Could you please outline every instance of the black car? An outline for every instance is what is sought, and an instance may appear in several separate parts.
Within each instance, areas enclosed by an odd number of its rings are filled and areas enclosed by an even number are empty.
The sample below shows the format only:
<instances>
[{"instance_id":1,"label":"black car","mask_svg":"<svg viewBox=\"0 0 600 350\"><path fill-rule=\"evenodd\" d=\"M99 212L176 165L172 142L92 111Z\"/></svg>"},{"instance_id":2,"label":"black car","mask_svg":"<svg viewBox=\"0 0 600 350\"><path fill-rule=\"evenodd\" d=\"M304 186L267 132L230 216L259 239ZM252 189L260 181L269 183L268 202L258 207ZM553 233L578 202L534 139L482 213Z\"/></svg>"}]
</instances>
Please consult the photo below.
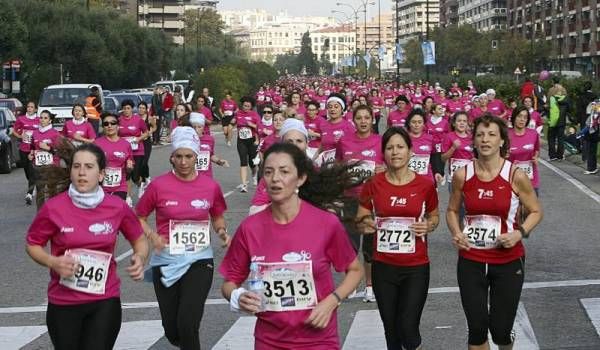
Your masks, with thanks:
<instances>
[{"instance_id":1,"label":"black car","mask_svg":"<svg viewBox=\"0 0 600 350\"><path fill-rule=\"evenodd\" d=\"M0 173L10 173L12 169L18 165L19 159L18 143L16 138L10 136L16 119L11 110L5 107L0 107Z\"/></svg>"}]
</instances>

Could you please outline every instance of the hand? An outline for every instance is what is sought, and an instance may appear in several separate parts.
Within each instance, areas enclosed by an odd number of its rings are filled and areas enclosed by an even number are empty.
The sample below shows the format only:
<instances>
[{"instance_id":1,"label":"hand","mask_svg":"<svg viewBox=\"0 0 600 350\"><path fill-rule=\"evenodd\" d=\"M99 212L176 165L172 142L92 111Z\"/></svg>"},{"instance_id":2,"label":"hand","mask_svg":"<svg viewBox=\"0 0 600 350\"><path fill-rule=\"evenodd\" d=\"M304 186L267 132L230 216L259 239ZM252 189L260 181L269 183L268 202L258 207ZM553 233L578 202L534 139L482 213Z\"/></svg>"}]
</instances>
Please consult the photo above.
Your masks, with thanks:
<instances>
[{"instance_id":1,"label":"hand","mask_svg":"<svg viewBox=\"0 0 600 350\"><path fill-rule=\"evenodd\" d=\"M144 260L137 254L133 254L130 259L131 263L132 264L128 267L126 269L129 274L130 277L135 281L139 281L143 279L144 275Z\"/></svg>"},{"instance_id":2,"label":"hand","mask_svg":"<svg viewBox=\"0 0 600 350\"><path fill-rule=\"evenodd\" d=\"M51 256L49 262L48 266L62 277L67 278L73 276L77 270L78 266L78 262L74 258L70 256L63 255L58 257L54 256Z\"/></svg>"},{"instance_id":3,"label":"hand","mask_svg":"<svg viewBox=\"0 0 600 350\"><path fill-rule=\"evenodd\" d=\"M249 313L254 314L260 312L261 296L253 292L247 291L242 294L239 299L239 305L241 310Z\"/></svg>"},{"instance_id":4,"label":"hand","mask_svg":"<svg viewBox=\"0 0 600 350\"><path fill-rule=\"evenodd\" d=\"M438 173L437 172L434 176L437 183L440 184L443 182L444 178L445 177Z\"/></svg>"},{"instance_id":5,"label":"hand","mask_svg":"<svg viewBox=\"0 0 600 350\"><path fill-rule=\"evenodd\" d=\"M129 159L128 158L126 166L128 170L129 169L130 170L134 168L134 164L133 160Z\"/></svg>"},{"instance_id":6,"label":"hand","mask_svg":"<svg viewBox=\"0 0 600 350\"><path fill-rule=\"evenodd\" d=\"M366 234L372 234L376 232L377 228L375 222L372 217L366 216L368 217L364 217L359 221L357 223L357 227L361 233Z\"/></svg>"},{"instance_id":7,"label":"hand","mask_svg":"<svg viewBox=\"0 0 600 350\"><path fill-rule=\"evenodd\" d=\"M538 165L538 157L533 157L532 160L532 164L537 165Z\"/></svg>"},{"instance_id":8,"label":"hand","mask_svg":"<svg viewBox=\"0 0 600 350\"><path fill-rule=\"evenodd\" d=\"M425 220L423 221L416 222L411 225L410 224L410 229L414 232L417 237L421 237L427 235L430 231L434 231L430 227L430 223L427 219L423 219Z\"/></svg>"},{"instance_id":9,"label":"hand","mask_svg":"<svg viewBox=\"0 0 600 350\"><path fill-rule=\"evenodd\" d=\"M504 248L511 248L515 246L522 238L520 231L513 231L505 234L501 234L498 238L497 241L500 246Z\"/></svg>"},{"instance_id":10,"label":"hand","mask_svg":"<svg viewBox=\"0 0 600 350\"><path fill-rule=\"evenodd\" d=\"M222 241L223 242L222 245L223 248L227 248L230 246L231 242L231 237L226 233L222 233L224 234L219 234L219 237Z\"/></svg>"},{"instance_id":11,"label":"hand","mask_svg":"<svg viewBox=\"0 0 600 350\"><path fill-rule=\"evenodd\" d=\"M312 309L311 313L308 318L303 323L308 324L315 328L324 329L329 323L333 312L337 306L337 300L331 295L318 303L316 307Z\"/></svg>"},{"instance_id":12,"label":"hand","mask_svg":"<svg viewBox=\"0 0 600 350\"><path fill-rule=\"evenodd\" d=\"M456 139L453 142L453 143L454 148L458 148L462 145L461 144L460 140Z\"/></svg>"},{"instance_id":13,"label":"hand","mask_svg":"<svg viewBox=\"0 0 600 350\"><path fill-rule=\"evenodd\" d=\"M166 244L166 242L164 238L157 233L153 232L149 234L149 239L152 244L154 248L156 253L158 254L165 248Z\"/></svg>"},{"instance_id":14,"label":"hand","mask_svg":"<svg viewBox=\"0 0 600 350\"><path fill-rule=\"evenodd\" d=\"M223 159L220 159L218 165L229 168L230 166L227 160Z\"/></svg>"},{"instance_id":15,"label":"hand","mask_svg":"<svg viewBox=\"0 0 600 350\"><path fill-rule=\"evenodd\" d=\"M452 242L457 249L462 250L460 249L466 250L470 250L470 246L467 238L465 234L461 232L462 233L456 234L458 235L453 235L452 240Z\"/></svg>"}]
</instances>

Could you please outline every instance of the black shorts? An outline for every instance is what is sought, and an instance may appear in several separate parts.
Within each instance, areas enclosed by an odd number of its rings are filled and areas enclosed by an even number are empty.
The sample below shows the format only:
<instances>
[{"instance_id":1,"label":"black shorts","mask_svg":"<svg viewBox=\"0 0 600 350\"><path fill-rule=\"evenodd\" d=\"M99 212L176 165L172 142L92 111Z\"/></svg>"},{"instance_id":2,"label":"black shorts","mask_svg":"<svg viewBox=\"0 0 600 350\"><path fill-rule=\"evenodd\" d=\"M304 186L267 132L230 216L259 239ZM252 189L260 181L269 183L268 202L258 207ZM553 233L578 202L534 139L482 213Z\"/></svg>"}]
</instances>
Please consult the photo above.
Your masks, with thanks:
<instances>
[{"instance_id":1,"label":"black shorts","mask_svg":"<svg viewBox=\"0 0 600 350\"><path fill-rule=\"evenodd\" d=\"M233 116L227 116L223 115L221 119L221 124L223 127L231 125L231 122L233 118Z\"/></svg>"}]
</instances>

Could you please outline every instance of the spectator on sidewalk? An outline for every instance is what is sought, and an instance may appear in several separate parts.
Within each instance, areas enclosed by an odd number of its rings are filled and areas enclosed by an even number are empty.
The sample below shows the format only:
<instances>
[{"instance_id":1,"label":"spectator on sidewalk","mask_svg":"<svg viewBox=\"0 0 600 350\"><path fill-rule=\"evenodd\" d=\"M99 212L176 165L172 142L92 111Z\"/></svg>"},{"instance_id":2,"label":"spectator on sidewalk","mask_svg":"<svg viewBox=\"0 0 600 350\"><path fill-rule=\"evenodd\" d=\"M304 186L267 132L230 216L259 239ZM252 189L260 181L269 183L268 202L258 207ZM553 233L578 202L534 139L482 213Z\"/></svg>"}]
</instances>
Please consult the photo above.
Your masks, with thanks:
<instances>
[{"instance_id":1,"label":"spectator on sidewalk","mask_svg":"<svg viewBox=\"0 0 600 350\"><path fill-rule=\"evenodd\" d=\"M570 102L567 96L566 90L563 86L559 84L558 78L554 78L554 86L550 88L548 95L550 96L549 107L548 130L548 154L550 161L562 160L564 156L564 144L566 121L567 115L570 108Z\"/></svg>"},{"instance_id":2,"label":"spectator on sidewalk","mask_svg":"<svg viewBox=\"0 0 600 350\"><path fill-rule=\"evenodd\" d=\"M583 92L578 97L576 103L576 111L577 121L581 130L586 127L586 121L589 115L588 107L591 102L593 102L595 97L592 91L592 84L589 80L583 83ZM588 151L587 153L588 144L587 137L584 137L581 139L582 143L582 160L586 162Z\"/></svg>"}]
</instances>

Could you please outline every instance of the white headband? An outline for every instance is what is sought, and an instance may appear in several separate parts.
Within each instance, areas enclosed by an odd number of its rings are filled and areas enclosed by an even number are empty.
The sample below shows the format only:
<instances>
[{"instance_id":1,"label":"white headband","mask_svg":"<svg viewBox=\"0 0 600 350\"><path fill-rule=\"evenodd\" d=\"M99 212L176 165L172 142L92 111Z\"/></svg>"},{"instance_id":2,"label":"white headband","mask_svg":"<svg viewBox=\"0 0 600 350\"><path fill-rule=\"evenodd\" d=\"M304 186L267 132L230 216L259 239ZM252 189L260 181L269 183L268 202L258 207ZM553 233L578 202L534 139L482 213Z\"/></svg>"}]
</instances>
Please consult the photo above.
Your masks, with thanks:
<instances>
[{"instance_id":1,"label":"white headband","mask_svg":"<svg viewBox=\"0 0 600 350\"><path fill-rule=\"evenodd\" d=\"M192 150L198 155L200 151L200 142L199 137L194 129L190 127L186 126L181 126L175 128L171 134L172 144L172 152L174 152L180 148L187 148Z\"/></svg>"},{"instance_id":2,"label":"white headband","mask_svg":"<svg viewBox=\"0 0 600 350\"><path fill-rule=\"evenodd\" d=\"M191 113L190 114L190 118L189 120L192 125L195 124L199 124L203 126L205 125L206 118L203 113L193 112Z\"/></svg>"},{"instance_id":3,"label":"white headband","mask_svg":"<svg viewBox=\"0 0 600 350\"><path fill-rule=\"evenodd\" d=\"M327 99L327 104L329 104L331 102L338 102L344 111L346 107L346 103L340 98L336 96L332 96Z\"/></svg>"}]
</instances>

